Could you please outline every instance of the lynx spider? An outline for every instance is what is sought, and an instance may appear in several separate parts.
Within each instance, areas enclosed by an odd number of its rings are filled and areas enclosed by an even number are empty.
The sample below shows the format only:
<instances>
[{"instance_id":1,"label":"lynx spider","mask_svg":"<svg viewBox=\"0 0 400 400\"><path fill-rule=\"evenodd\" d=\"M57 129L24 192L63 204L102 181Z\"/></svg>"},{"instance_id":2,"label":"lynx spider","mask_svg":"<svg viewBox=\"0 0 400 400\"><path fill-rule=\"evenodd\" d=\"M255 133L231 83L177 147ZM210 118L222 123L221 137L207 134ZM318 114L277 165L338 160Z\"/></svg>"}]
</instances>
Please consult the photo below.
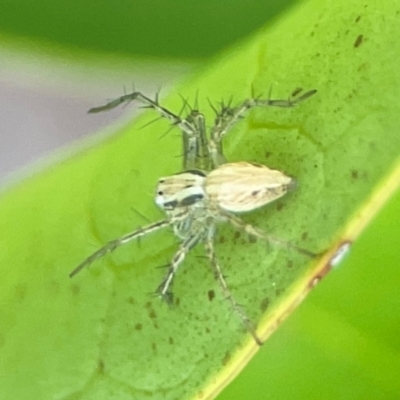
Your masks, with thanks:
<instances>
[{"instance_id":1,"label":"lynx spider","mask_svg":"<svg viewBox=\"0 0 400 400\"><path fill-rule=\"evenodd\" d=\"M255 210L286 194L295 184L294 179L277 170L271 169L263 165L246 162L227 163L223 153L222 142L224 137L239 120L253 107L275 107L290 108L314 95L316 90L309 91L299 96L300 89L286 100L259 99L254 97L244 101L236 107L222 103L218 109L213 107L216 115L214 124L207 135L205 116L196 109L191 108L186 118L182 118L163 107L159 103L157 95L154 101L136 90L113 100L102 106L90 109L89 114L112 109L121 104L136 100L144 104L144 108L155 109L160 115L182 131L184 156L183 161L183 172L160 178L156 190L155 203L166 213L166 218L141 228L109 242L89 256L70 273L71 278L83 269L117 248L139 238L167 227L172 227L175 234L181 242L169 265L168 271L155 293L168 302L172 302L172 284L176 273L189 251L202 241L214 274L226 298L258 345L263 344L256 332L256 328L241 306L236 301L230 291L215 253L214 244L217 223L228 222L234 227L264 240L292 248L311 257L315 256L314 253L277 238L245 222L235 214Z\"/></svg>"}]
</instances>

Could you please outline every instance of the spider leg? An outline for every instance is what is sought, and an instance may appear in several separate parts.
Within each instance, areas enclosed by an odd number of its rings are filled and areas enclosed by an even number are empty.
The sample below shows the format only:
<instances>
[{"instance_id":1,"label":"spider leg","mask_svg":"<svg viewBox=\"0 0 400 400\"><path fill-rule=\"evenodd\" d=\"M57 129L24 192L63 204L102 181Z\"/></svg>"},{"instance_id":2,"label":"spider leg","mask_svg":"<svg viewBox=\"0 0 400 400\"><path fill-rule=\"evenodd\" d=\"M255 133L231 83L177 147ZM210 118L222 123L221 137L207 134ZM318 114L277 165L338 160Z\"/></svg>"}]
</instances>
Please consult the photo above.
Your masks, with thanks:
<instances>
[{"instance_id":1,"label":"spider leg","mask_svg":"<svg viewBox=\"0 0 400 400\"><path fill-rule=\"evenodd\" d=\"M222 104L221 109L217 114L213 128L211 130L209 145L209 150L213 165L214 168L226 161L223 154L222 143L223 138L240 119L244 117L249 110L255 107L277 107L288 108L296 106L297 104L306 100L317 92L316 90L311 90L298 97L290 96L287 100L279 99L274 100L270 98L266 99L251 98L246 100L240 105L236 107L231 107L230 104L226 105ZM294 94L297 95L300 91L295 91Z\"/></svg>"},{"instance_id":2,"label":"spider leg","mask_svg":"<svg viewBox=\"0 0 400 400\"><path fill-rule=\"evenodd\" d=\"M210 170L210 163L208 141L206 134L205 118L203 114L194 109L190 113L187 119L195 128L193 135L185 134L183 136L183 152L184 156L183 165L184 170L198 169L205 170Z\"/></svg>"},{"instance_id":3,"label":"spider leg","mask_svg":"<svg viewBox=\"0 0 400 400\"><path fill-rule=\"evenodd\" d=\"M116 248L126 244L133 240L154 232L167 226L171 225L171 221L167 220L162 220L157 222L136 230L135 231L116 239L109 242L107 244L96 251L88 257L81 263L69 274L70 278L74 277L77 274L83 269L91 265L95 261L101 258L107 254L113 252Z\"/></svg>"},{"instance_id":4,"label":"spider leg","mask_svg":"<svg viewBox=\"0 0 400 400\"><path fill-rule=\"evenodd\" d=\"M163 280L155 292L170 304L172 301L172 294L169 290L172 285L174 277L179 267L184 260L188 252L199 242L200 238L198 234L188 236L180 245L179 248L172 258L168 271Z\"/></svg>"},{"instance_id":5,"label":"spider leg","mask_svg":"<svg viewBox=\"0 0 400 400\"><path fill-rule=\"evenodd\" d=\"M131 93L125 94L109 102L102 106L92 108L88 110L88 113L96 113L109 110L115 108L121 104L126 102L135 101L135 100L144 104L144 108L151 108L157 111L162 117L167 119L174 125L178 127L185 133L190 136L196 134L196 127L192 123L185 119L180 118L179 116L173 113L160 105L158 100L158 96L153 100L144 95L140 92L135 91Z\"/></svg>"},{"instance_id":6,"label":"spider leg","mask_svg":"<svg viewBox=\"0 0 400 400\"><path fill-rule=\"evenodd\" d=\"M294 249L300 253L312 258L319 256L319 254L300 247L290 242L276 237L267 233L260 229L255 227L252 225L247 223L238 217L232 214L221 211L222 215L226 218L226 220L234 226L234 227L244 231L250 235L264 240L271 243L274 243L281 246Z\"/></svg>"},{"instance_id":7,"label":"spider leg","mask_svg":"<svg viewBox=\"0 0 400 400\"><path fill-rule=\"evenodd\" d=\"M207 255L212 267L215 276L222 290L224 296L230 303L233 310L237 313L248 332L251 334L257 344L261 346L263 343L256 333L255 327L241 306L237 303L228 287L227 283L223 274L220 266L216 257L213 240L214 238L214 230L210 230L204 244Z\"/></svg>"}]
</instances>

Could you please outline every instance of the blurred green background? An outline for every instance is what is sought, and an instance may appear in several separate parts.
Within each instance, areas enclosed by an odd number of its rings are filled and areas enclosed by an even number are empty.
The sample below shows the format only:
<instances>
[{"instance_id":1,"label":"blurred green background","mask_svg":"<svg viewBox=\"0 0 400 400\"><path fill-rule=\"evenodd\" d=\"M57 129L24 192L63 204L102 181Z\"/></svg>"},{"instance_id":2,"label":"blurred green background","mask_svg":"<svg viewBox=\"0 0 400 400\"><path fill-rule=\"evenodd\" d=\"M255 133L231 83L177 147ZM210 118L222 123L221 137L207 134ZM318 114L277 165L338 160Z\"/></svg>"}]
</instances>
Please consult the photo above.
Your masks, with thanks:
<instances>
[{"instance_id":1,"label":"blurred green background","mask_svg":"<svg viewBox=\"0 0 400 400\"><path fill-rule=\"evenodd\" d=\"M399 294L400 274L399 226L400 194L397 194L355 245L348 259L322 283L317 288L300 308L266 344L240 377L221 394L217 399L400 399L400 298ZM41 49L46 49L46 57L62 52L79 63L82 56L82 71L86 68L84 54L92 55L97 53L96 62L99 70L112 59L135 63L139 60L157 64L157 70L164 60L178 62L194 60L198 67L210 57L217 57L220 52L276 18L294 5L293 1L262 0L200 1L184 0L168 1L158 0L78 1L36 0L2 0L0 4L0 43L20 49L20 42L28 43L23 50L40 58ZM28 69L18 71L26 76L30 73ZM2 127L1 138L8 134Z\"/></svg>"},{"instance_id":2,"label":"blurred green background","mask_svg":"<svg viewBox=\"0 0 400 400\"><path fill-rule=\"evenodd\" d=\"M163 58L206 58L216 54L227 46L246 36L291 5L293 0L268 1L264 0L238 0L224 1L204 0L200 1L186 0L167 1L163 0L119 0L115 1L105 0L67 1L41 0L34 2L26 0L3 0L0 5L1 18L0 27L2 32L11 35L28 37L34 40L48 40L60 46L75 46L88 50L102 51L139 56Z\"/></svg>"}]
</instances>

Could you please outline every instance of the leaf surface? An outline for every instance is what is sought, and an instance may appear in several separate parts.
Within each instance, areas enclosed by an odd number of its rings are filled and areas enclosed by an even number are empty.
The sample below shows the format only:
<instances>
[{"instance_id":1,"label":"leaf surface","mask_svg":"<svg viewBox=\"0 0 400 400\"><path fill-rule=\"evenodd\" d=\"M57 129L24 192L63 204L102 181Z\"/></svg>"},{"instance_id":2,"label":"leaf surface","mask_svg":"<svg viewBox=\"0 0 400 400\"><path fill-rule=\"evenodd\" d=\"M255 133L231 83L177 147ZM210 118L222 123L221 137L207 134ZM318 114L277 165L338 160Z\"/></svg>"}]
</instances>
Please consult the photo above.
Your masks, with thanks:
<instances>
[{"instance_id":1,"label":"leaf surface","mask_svg":"<svg viewBox=\"0 0 400 400\"><path fill-rule=\"evenodd\" d=\"M13 188L3 195L0 204L2 290L0 294L0 387L5 398L51 399L55 398L92 399L170 399L214 396L244 365L257 348L223 298L208 266L200 246L191 253L177 275L174 290L178 305L171 310L149 295L158 285L165 271L154 268L168 263L178 243L169 230L120 249L69 282L68 273L85 257L106 242L162 216L153 204L153 191L158 178L181 170L180 137L175 131L163 136L168 124L162 121L143 129L137 129L155 116L147 113L97 146L82 151ZM256 242L226 226L221 226L217 240L217 253L233 294L259 325L259 333L266 338L331 266L330 258L343 240L352 241L359 230L378 208L369 206L378 198L379 207L398 185L396 164L400 146L398 100L400 85L396 50L399 39L395 2L369 3L367 7L360 1L329 4L314 0L302 4L273 26L224 55L178 90L193 103L198 90L200 107L211 125L213 114L207 104L232 97L236 103L251 95L252 87L257 95L266 97L273 83L273 98L285 98L297 87L318 89L318 95L292 109L256 109L228 135L225 147L230 161L254 161L282 170L299 180L298 190L266 208L245 216L246 220L276 235L316 252L331 250L324 259L312 261L293 251ZM182 100L176 94L162 104L178 112Z\"/></svg>"}]
</instances>

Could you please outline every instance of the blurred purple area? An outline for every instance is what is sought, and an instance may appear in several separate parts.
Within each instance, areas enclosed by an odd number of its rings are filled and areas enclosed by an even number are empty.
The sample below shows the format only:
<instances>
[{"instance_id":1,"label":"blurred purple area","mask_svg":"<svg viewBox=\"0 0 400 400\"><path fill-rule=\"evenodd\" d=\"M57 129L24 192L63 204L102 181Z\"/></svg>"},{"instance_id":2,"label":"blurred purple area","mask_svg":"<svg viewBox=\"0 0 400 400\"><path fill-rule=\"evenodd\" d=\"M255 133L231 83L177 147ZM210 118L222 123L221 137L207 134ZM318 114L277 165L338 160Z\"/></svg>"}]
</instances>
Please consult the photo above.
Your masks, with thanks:
<instances>
[{"instance_id":1,"label":"blurred purple area","mask_svg":"<svg viewBox=\"0 0 400 400\"><path fill-rule=\"evenodd\" d=\"M124 85L130 87L131 81L126 81L126 73L120 78L113 76L112 80L99 79L98 83L92 77L86 87L85 79L69 79L65 75L65 69L60 75L60 82L53 80L58 71L51 71L52 75L47 82L44 71L43 76L38 76L37 67L30 80L29 69L10 71L9 65L8 70L4 71L0 69L0 183L7 178L12 178L14 172L47 155L53 151L63 147L75 140L94 133L100 129L116 122L122 114L132 116L135 111L135 106L122 107L108 112L93 114L87 114L88 109L105 103L110 99L124 94ZM144 77L135 76L135 86L151 97L160 86L170 85L179 75L172 67L171 74L165 73L163 78L159 74L152 80L148 74Z\"/></svg>"}]
</instances>

